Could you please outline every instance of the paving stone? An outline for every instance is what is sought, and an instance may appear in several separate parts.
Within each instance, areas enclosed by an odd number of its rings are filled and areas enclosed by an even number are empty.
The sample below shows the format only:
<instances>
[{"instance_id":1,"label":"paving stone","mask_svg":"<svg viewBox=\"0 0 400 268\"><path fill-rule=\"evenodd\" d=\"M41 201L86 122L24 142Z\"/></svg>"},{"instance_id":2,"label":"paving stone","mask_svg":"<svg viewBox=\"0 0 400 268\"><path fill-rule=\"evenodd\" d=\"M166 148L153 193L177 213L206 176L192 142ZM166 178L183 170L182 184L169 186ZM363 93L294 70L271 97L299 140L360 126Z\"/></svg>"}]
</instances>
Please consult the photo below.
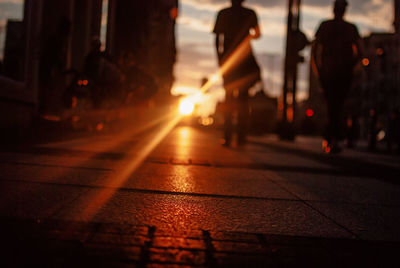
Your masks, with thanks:
<instances>
[{"instance_id":1,"label":"paving stone","mask_svg":"<svg viewBox=\"0 0 400 268\"><path fill-rule=\"evenodd\" d=\"M160 236L177 237L185 238L202 239L203 234L201 230L186 230L171 228L157 228L155 231L154 235L156 236Z\"/></svg>"},{"instance_id":2,"label":"paving stone","mask_svg":"<svg viewBox=\"0 0 400 268\"><path fill-rule=\"evenodd\" d=\"M155 263L154 263L147 264L146 268L177 268L175 267L182 268L187 268L194 267L191 265L187 265L171 264L165 264ZM200 265L199 267L201 267Z\"/></svg>"},{"instance_id":3,"label":"paving stone","mask_svg":"<svg viewBox=\"0 0 400 268\"><path fill-rule=\"evenodd\" d=\"M171 160L171 164L176 165L188 165L190 164L189 159L178 159L172 158Z\"/></svg>"},{"instance_id":4,"label":"paving stone","mask_svg":"<svg viewBox=\"0 0 400 268\"><path fill-rule=\"evenodd\" d=\"M259 243L259 241L256 235L254 234L243 233L233 232L210 232L210 235L213 240L224 241L233 241L242 242Z\"/></svg>"},{"instance_id":5,"label":"paving stone","mask_svg":"<svg viewBox=\"0 0 400 268\"><path fill-rule=\"evenodd\" d=\"M205 241L194 239L183 238L171 237L164 237L158 236L160 237L154 237L153 246L156 247L174 248L185 249L200 249L205 250L206 248L204 242Z\"/></svg>"},{"instance_id":6,"label":"paving stone","mask_svg":"<svg viewBox=\"0 0 400 268\"><path fill-rule=\"evenodd\" d=\"M77 241L84 242L89 240L92 235L91 233L87 232L66 231L58 230L53 230L47 232L47 236L52 239L57 239L67 241Z\"/></svg>"},{"instance_id":7,"label":"paving stone","mask_svg":"<svg viewBox=\"0 0 400 268\"><path fill-rule=\"evenodd\" d=\"M213 246L217 252L241 252L246 253L244 252L251 253L262 253L266 252L265 248L261 247L263 246L259 244L254 244L239 242L219 241L212 241Z\"/></svg>"},{"instance_id":8,"label":"paving stone","mask_svg":"<svg viewBox=\"0 0 400 268\"><path fill-rule=\"evenodd\" d=\"M177 250L179 249L167 249L151 248L149 254L150 252L150 262L178 264L201 265L205 263L205 252L201 251Z\"/></svg>"},{"instance_id":9,"label":"paving stone","mask_svg":"<svg viewBox=\"0 0 400 268\"><path fill-rule=\"evenodd\" d=\"M128 224L107 223L103 223L105 224L101 224L97 230L97 232L102 233L126 234L139 235L144 236L148 235L148 227L146 226L136 226Z\"/></svg>"},{"instance_id":10,"label":"paving stone","mask_svg":"<svg viewBox=\"0 0 400 268\"><path fill-rule=\"evenodd\" d=\"M193 165L200 166L211 166L211 164L208 160L194 159L189 159L189 163Z\"/></svg>"},{"instance_id":11,"label":"paving stone","mask_svg":"<svg viewBox=\"0 0 400 268\"><path fill-rule=\"evenodd\" d=\"M274 264L274 259L265 255L252 255L238 254L220 253L216 253L215 252L214 257L216 260L217 264L223 267L270 267L268 266Z\"/></svg>"},{"instance_id":12,"label":"paving stone","mask_svg":"<svg viewBox=\"0 0 400 268\"><path fill-rule=\"evenodd\" d=\"M87 243L85 247L88 257L96 257L110 259L120 260L124 260L139 261L141 257L141 248L136 246L130 246L128 247L124 246L114 247L111 245L101 245L97 244Z\"/></svg>"},{"instance_id":13,"label":"paving stone","mask_svg":"<svg viewBox=\"0 0 400 268\"><path fill-rule=\"evenodd\" d=\"M96 233L89 241L90 243L111 244L125 246L131 245L140 246L144 246L147 241L148 243L149 239L149 238L142 236L131 235L123 234L112 234Z\"/></svg>"},{"instance_id":14,"label":"paving stone","mask_svg":"<svg viewBox=\"0 0 400 268\"><path fill-rule=\"evenodd\" d=\"M161 164L168 164L170 162L169 159L170 158L164 157L148 157L146 160L146 162Z\"/></svg>"}]
</instances>

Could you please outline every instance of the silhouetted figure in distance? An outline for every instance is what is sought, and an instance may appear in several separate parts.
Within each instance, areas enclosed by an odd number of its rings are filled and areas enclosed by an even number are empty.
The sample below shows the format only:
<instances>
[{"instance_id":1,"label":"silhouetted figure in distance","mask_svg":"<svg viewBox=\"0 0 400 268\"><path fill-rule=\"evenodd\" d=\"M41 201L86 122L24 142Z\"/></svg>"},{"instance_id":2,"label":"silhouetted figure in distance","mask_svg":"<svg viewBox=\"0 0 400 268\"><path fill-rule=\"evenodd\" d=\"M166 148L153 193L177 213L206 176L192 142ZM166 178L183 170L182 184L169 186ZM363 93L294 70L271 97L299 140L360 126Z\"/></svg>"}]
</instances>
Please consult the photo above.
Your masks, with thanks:
<instances>
[{"instance_id":1,"label":"silhouetted figure in distance","mask_svg":"<svg viewBox=\"0 0 400 268\"><path fill-rule=\"evenodd\" d=\"M91 49L85 58L83 71L84 75L88 78L89 82L89 86L91 93L91 97L95 108L100 108L102 103L106 98L111 96L112 94L116 95L119 87L119 82L121 77L121 73L117 66L112 62L107 54L101 50L101 43L100 38L96 36L92 38L91 45Z\"/></svg>"},{"instance_id":2,"label":"silhouetted figure in distance","mask_svg":"<svg viewBox=\"0 0 400 268\"><path fill-rule=\"evenodd\" d=\"M249 115L248 90L261 80L260 73L260 69L253 54L250 42L251 39L255 39L260 37L260 30L256 13L252 10L242 6L243 0L231 0L232 6L222 10L218 13L215 26L213 31L216 35L216 47L218 58L218 62L221 69L224 82L224 86L226 94L225 105L224 145L229 146L231 142L234 130L233 122L236 114L237 116L237 125L238 145L246 143L247 123Z\"/></svg>"},{"instance_id":3,"label":"silhouetted figure in distance","mask_svg":"<svg viewBox=\"0 0 400 268\"><path fill-rule=\"evenodd\" d=\"M334 19L322 22L316 33L316 39L314 43L314 54L313 58L316 69L318 73L321 85L323 89L327 104L328 120L329 120L325 138L327 147L323 148L325 152L341 152L338 143L341 137L342 127L341 123L345 99L351 87L354 68L361 58L362 50L362 42L357 27L353 24L347 22L343 19L347 6L347 0L336 0L334 3Z\"/></svg>"},{"instance_id":4,"label":"silhouetted figure in distance","mask_svg":"<svg viewBox=\"0 0 400 268\"><path fill-rule=\"evenodd\" d=\"M154 77L146 71L136 59L138 57L131 54L133 53L127 52L121 60L121 66L124 78L123 85L123 89L125 92L125 101L127 104L131 103L144 101L149 100L156 94L159 88L158 84L156 82Z\"/></svg>"}]
</instances>

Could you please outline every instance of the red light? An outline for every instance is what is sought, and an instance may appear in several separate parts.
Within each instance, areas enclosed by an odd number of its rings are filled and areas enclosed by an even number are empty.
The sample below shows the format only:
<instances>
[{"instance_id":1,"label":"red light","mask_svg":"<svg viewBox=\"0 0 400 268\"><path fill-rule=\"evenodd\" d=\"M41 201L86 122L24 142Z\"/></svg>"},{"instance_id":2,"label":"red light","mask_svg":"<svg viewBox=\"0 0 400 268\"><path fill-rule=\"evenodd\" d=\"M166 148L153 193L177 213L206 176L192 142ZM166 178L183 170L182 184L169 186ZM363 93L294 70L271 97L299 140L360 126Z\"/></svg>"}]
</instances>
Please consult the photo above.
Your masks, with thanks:
<instances>
[{"instance_id":1,"label":"red light","mask_svg":"<svg viewBox=\"0 0 400 268\"><path fill-rule=\"evenodd\" d=\"M365 66L369 66L370 62L368 58L364 58L362 61L362 64Z\"/></svg>"},{"instance_id":2,"label":"red light","mask_svg":"<svg viewBox=\"0 0 400 268\"><path fill-rule=\"evenodd\" d=\"M87 86L88 84L88 80L83 80L82 82L84 86Z\"/></svg>"},{"instance_id":3,"label":"red light","mask_svg":"<svg viewBox=\"0 0 400 268\"><path fill-rule=\"evenodd\" d=\"M306 112L306 116L308 117L312 117L314 115L314 111L311 109L307 109Z\"/></svg>"}]
</instances>

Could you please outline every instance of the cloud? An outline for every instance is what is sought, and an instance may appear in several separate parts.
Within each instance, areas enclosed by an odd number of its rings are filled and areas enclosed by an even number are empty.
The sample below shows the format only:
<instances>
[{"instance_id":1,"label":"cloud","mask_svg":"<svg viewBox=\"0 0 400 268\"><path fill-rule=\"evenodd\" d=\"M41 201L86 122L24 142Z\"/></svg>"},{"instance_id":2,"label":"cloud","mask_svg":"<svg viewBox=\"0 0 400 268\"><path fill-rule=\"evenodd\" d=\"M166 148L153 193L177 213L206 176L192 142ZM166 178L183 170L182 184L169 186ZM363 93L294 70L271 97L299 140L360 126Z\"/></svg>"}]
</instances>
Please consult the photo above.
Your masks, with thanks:
<instances>
[{"instance_id":1,"label":"cloud","mask_svg":"<svg viewBox=\"0 0 400 268\"><path fill-rule=\"evenodd\" d=\"M23 4L24 2L24 0L0 0L0 4L6 3L15 4Z\"/></svg>"},{"instance_id":2,"label":"cloud","mask_svg":"<svg viewBox=\"0 0 400 268\"><path fill-rule=\"evenodd\" d=\"M376 30L390 30L393 19L391 15L393 7L393 0L348 0L349 4L349 8L347 16L350 21L353 21L367 29ZM268 16L274 17L277 14L282 15L286 18L287 1L277 0L247 0L245 5L252 7L263 17ZM333 0L303 0L302 5L302 12L303 16L317 16L319 21L323 18L327 18L332 17L332 6ZM223 7L226 7L230 5L230 0L181 0L181 3L185 5L189 5L199 10L206 10L216 12ZM269 18L265 18L266 21L270 20Z\"/></svg>"},{"instance_id":3,"label":"cloud","mask_svg":"<svg viewBox=\"0 0 400 268\"><path fill-rule=\"evenodd\" d=\"M203 77L209 77L218 70L216 57L215 52L211 44L186 43L179 46L178 57L178 63L175 67L175 75L177 79L176 84L182 85L186 85L199 86L200 82Z\"/></svg>"}]
</instances>

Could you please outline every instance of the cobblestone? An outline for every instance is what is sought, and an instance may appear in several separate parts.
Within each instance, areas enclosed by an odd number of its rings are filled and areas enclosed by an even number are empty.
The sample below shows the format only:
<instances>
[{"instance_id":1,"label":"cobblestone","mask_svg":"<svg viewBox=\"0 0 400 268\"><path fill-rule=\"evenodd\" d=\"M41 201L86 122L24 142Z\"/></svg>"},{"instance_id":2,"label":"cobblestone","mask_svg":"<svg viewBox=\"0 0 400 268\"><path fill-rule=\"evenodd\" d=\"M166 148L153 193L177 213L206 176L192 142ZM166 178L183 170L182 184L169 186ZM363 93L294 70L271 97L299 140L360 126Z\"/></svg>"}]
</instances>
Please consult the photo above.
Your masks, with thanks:
<instances>
[{"instance_id":1,"label":"cobblestone","mask_svg":"<svg viewBox=\"0 0 400 268\"><path fill-rule=\"evenodd\" d=\"M156 247L162 247L180 249L193 249L206 250L204 242L200 240L187 238L167 237L155 237L154 239L153 246Z\"/></svg>"},{"instance_id":2,"label":"cobblestone","mask_svg":"<svg viewBox=\"0 0 400 268\"><path fill-rule=\"evenodd\" d=\"M92 238L88 240L89 243L110 244L120 245L127 246L144 246L147 241L150 239L142 236L137 236L122 234L123 233L117 234L112 234L96 233Z\"/></svg>"},{"instance_id":3,"label":"cobblestone","mask_svg":"<svg viewBox=\"0 0 400 268\"><path fill-rule=\"evenodd\" d=\"M201 230L184 230L164 229L151 226L137 226L120 224L50 221L39 223L25 220L7 219L0 219L3 224L0 234L6 247L2 252L5 257L5 266L24 266L33 265L59 267L84 266L117 267L235 267L279 267L284 266L297 267L306 265L314 267L328 267L347 266L362 267L387 266L396 267L393 262L400 263L397 257L400 247L400 243L377 242L356 240L298 237L267 234L253 234L229 232L217 232Z\"/></svg>"},{"instance_id":4,"label":"cobblestone","mask_svg":"<svg viewBox=\"0 0 400 268\"><path fill-rule=\"evenodd\" d=\"M210 232L210 235L213 240L224 241L236 241L254 243L259 243L259 241L256 235L254 234L243 233L231 232Z\"/></svg>"},{"instance_id":5,"label":"cobblestone","mask_svg":"<svg viewBox=\"0 0 400 268\"><path fill-rule=\"evenodd\" d=\"M203 234L201 230L179 230L172 228L157 228L155 231L154 235L157 236L162 236L186 238L198 239L202 239Z\"/></svg>"},{"instance_id":6,"label":"cobblestone","mask_svg":"<svg viewBox=\"0 0 400 268\"><path fill-rule=\"evenodd\" d=\"M194 251L174 249L166 249L152 248L150 251L150 262L171 263L183 264L194 265L201 265L205 264L205 253L201 251Z\"/></svg>"},{"instance_id":7,"label":"cobblestone","mask_svg":"<svg viewBox=\"0 0 400 268\"><path fill-rule=\"evenodd\" d=\"M260 254L265 252L265 248L263 248L263 246L259 244L253 244L241 242L235 241L237 242L229 241L214 241L212 242L213 246L217 252L236 252L238 253L243 252L254 253L258 253Z\"/></svg>"}]
</instances>

